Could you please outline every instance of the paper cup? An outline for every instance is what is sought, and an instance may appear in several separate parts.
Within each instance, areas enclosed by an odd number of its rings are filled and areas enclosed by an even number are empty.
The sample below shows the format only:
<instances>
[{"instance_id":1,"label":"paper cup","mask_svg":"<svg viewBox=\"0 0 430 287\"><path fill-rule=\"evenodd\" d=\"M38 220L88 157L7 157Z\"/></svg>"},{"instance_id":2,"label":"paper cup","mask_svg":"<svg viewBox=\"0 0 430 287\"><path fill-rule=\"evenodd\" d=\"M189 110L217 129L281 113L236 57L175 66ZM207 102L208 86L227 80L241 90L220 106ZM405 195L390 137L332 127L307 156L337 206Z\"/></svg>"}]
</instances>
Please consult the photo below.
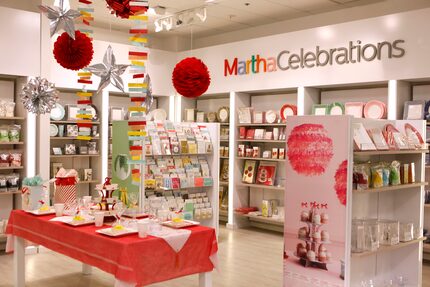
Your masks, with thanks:
<instances>
[{"instance_id":1,"label":"paper cup","mask_svg":"<svg viewBox=\"0 0 430 287\"><path fill-rule=\"evenodd\" d=\"M149 230L149 222L145 221L143 222L138 222L137 224L139 237L142 238L143 238L147 237Z\"/></svg>"},{"instance_id":2,"label":"paper cup","mask_svg":"<svg viewBox=\"0 0 430 287\"><path fill-rule=\"evenodd\" d=\"M57 217L59 217L63 215L64 207L64 203L58 203L54 204L54 206L55 212Z\"/></svg>"},{"instance_id":3,"label":"paper cup","mask_svg":"<svg viewBox=\"0 0 430 287\"><path fill-rule=\"evenodd\" d=\"M100 211L96 212L94 212L95 221L95 225L96 227L100 227L103 226L104 221L104 217L105 213Z\"/></svg>"}]
</instances>

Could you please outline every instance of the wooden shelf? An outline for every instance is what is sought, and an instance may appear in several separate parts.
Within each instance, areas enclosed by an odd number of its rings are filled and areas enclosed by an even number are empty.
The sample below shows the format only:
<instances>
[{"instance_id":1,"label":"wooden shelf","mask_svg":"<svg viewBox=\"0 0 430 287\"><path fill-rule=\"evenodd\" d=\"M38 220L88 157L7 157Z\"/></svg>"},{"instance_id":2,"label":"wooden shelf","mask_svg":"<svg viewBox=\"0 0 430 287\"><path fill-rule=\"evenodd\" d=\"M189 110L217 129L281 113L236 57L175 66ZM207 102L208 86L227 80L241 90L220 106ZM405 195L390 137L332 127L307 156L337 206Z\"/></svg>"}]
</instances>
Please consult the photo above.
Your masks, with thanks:
<instances>
[{"instance_id":1,"label":"wooden shelf","mask_svg":"<svg viewBox=\"0 0 430 287\"><path fill-rule=\"evenodd\" d=\"M376 254L379 253L396 250L399 249L415 244L416 244L425 240L426 240L426 237L423 237L418 239L407 242L402 242L396 245L386 246L381 246L375 251L371 251L360 253L351 253L351 257L356 258L363 257Z\"/></svg>"},{"instance_id":2,"label":"wooden shelf","mask_svg":"<svg viewBox=\"0 0 430 287\"><path fill-rule=\"evenodd\" d=\"M21 194L21 190L17 190L19 191L11 192L0 192L0 196L3 195L10 195L17 194Z\"/></svg>"},{"instance_id":3,"label":"wooden shelf","mask_svg":"<svg viewBox=\"0 0 430 287\"><path fill-rule=\"evenodd\" d=\"M0 167L0 170L17 170L22 169L25 167L21 166L19 167Z\"/></svg>"},{"instance_id":4,"label":"wooden shelf","mask_svg":"<svg viewBox=\"0 0 430 287\"><path fill-rule=\"evenodd\" d=\"M353 190L353 193L372 193L387 192L399 190L412 188L424 186L428 184L427 182L421 182L419 183L405 184L390 186L378 188L373 188L361 190Z\"/></svg>"},{"instance_id":5,"label":"wooden shelf","mask_svg":"<svg viewBox=\"0 0 430 287\"><path fill-rule=\"evenodd\" d=\"M425 209L426 208L430 208L430 204L424 204Z\"/></svg>"},{"instance_id":6,"label":"wooden shelf","mask_svg":"<svg viewBox=\"0 0 430 287\"><path fill-rule=\"evenodd\" d=\"M0 142L0 145L22 145L25 143L23 142Z\"/></svg>"},{"instance_id":7,"label":"wooden shelf","mask_svg":"<svg viewBox=\"0 0 430 287\"><path fill-rule=\"evenodd\" d=\"M228 215L228 210L219 209L219 215L222 216L227 217Z\"/></svg>"},{"instance_id":8,"label":"wooden shelf","mask_svg":"<svg viewBox=\"0 0 430 287\"><path fill-rule=\"evenodd\" d=\"M229 123L220 123L221 126L228 126L231 124Z\"/></svg>"},{"instance_id":9,"label":"wooden shelf","mask_svg":"<svg viewBox=\"0 0 430 287\"><path fill-rule=\"evenodd\" d=\"M420 149L422 150L394 150L384 151L380 150L374 151L354 151L354 155L358 156L362 156L381 155L389 155L408 154L417 154L426 153L429 151L425 149Z\"/></svg>"},{"instance_id":10,"label":"wooden shelf","mask_svg":"<svg viewBox=\"0 0 430 287\"><path fill-rule=\"evenodd\" d=\"M78 157L82 158L89 157L98 157L101 155L99 154L85 154L83 155L79 154L75 154L77 155L50 155L51 159L60 158L74 158Z\"/></svg>"},{"instance_id":11,"label":"wooden shelf","mask_svg":"<svg viewBox=\"0 0 430 287\"><path fill-rule=\"evenodd\" d=\"M25 120L25 117L0 117L0 120L21 120L19 121Z\"/></svg>"},{"instance_id":12,"label":"wooden shelf","mask_svg":"<svg viewBox=\"0 0 430 287\"><path fill-rule=\"evenodd\" d=\"M227 156L220 156L220 159L229 159L229 157Z\"/></svg>"},{"instance_id":13,"label":"wooden shelf","mask_svg":"<svg viewBox=\"0 0 430 287\"><path fill-rule=\"evenodd\" d=\"M241 217L248 218L249 220L263 223L268 224L280 226L284 226L284 221L282 220L276 219L269 217L257 216L248 214L234 213L237 215Z\"/></svg>"},{"instance_id":14,"label":"wooden shelf","mask_svg":"<svg viewBox=\"0 0 430 287\"><path fill-rule=\"evenodd\" d=\"M50 137L51 140L79 140L75 137ZM98 137L93 137L92 140L100 140L100 138Z\"/></svg>"},{"instance_id":15,"label":"wooden shelf","mask_svg":"<svg viewBox=\"0 0 430 287\"><path fill-rule=\"evenodd\" d=\"M239 139L236 141L241 142L249 142L266 143L284 143L285 145L286 141L287 140L272 140L256 139L251 139L253 140L247 139Z\"/></svg>"},{"instance_id":16,"label":"wooden shelf","mask_svg":"<svg viewBox=\"0 0 430 287\"><path fill-rule=\"evenodd\" d=\"M252 184L240 183L236 186L243 187L258 188L270 190L284 191L285 189L285 187L271 186L259 184Z\"/></svg>"},{"instance_id":17,"label":"wooden shelf","mask_svg":"<svg viewBox=\"0 0 430 287\"><path fill-rule=\"evenodd\" d=\"M236 157L236 159L241 160L252 160L265 161L269 161L284 162L287 160L285 159L277 159L265 158L261 158L245 157Z\"/></svg>"},{"instance_id":18,"label":"wooden shelf","mask_svg":"<svg viewBox=\"0 0 430 287\"><path fill-rule=\"evenodd\" d=\"M97 184L101 182L98 180L92 180L90 181L80 181L76 183L78 184Z\"/></svg>"},{"instance_id":19,"label":"wooden shelf","mask_svg":"<svg viewBox=\"0 0 430 287\"><path fill-rule=\"evenodd\" d=\"M199 156L208 155L212 155L212 153L205 153L191 154L187 153L185 154L180 154L164 155L146 155L144 156L149 158L156 157L168 157L177 156L175 157L182 156Z\"/></svg>"},{"instance_id":20,"label":"wooden shelf","mask_svg":"<svg viewBox=\"0 0 430 287\"><path fill-rule=\"evenodd\" d=\"M76 120L72 120L68 121L70 120L53 121L51 120L50 124L76 124L79 122ZM101 123L98 121L92 121L91 124L95 125L99 125Z\"/></svg>"},{"instance_id":21,"label":"wooden shelf","mask_svg":"<svg viewBox=\"0 0 430 287\"><path fill-rule=\"evenodd\" d=\"M220 142L225 143L225 142L229 142L229 140L227 139L220 139Z\"/></svg>"},{"instance_id":22,"label":"wooden shelf","mask_svg":"<svg viewBox=\"0 0 430 287\"><path fill-rule=\"evenodd\" d=\"M221 181L220 179L219 184L222 185L227 185L230 183L227 181Z\"/></svg>"},{"instance_id":23,"label":"wooden shelf","mask_svg":"<svg viewBox=\"0 0 430 287\"><path fill-rule=\"evenodd\" d=\"M423 243L423 251L426 253L430 253L430 243Z\"/></svg>"},{"instance_id":24,"label":"wooden shelf","mask_svg":"<svg viewBox=\"0 0 430 287\"><path fill-rule=\"evenodd\" d=\"M238 127L286 127L286 123L272 123L274 124L266 123L254 123L250 124L238 124Z\"/></svg>"}]
</instances>

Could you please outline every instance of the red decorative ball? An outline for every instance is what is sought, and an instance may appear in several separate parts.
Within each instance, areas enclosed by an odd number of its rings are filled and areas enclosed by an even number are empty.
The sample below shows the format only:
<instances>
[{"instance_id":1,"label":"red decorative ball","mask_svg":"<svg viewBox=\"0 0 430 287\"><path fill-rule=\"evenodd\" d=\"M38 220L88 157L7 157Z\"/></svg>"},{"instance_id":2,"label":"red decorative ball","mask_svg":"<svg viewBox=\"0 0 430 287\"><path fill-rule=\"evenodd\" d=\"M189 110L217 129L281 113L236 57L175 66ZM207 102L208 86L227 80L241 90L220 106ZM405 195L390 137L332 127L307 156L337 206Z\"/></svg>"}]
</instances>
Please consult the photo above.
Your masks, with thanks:
<instances>
[{"instance_id":1,"label":"red decorative ball","mask_svg":"<svg viewBox=\"0 0 430 287\"><path fill-rule=\"evenodd\" d=\"M332 138L328 137L328 133L321 124L304 124L297 126L292 130L287 142L288 148L287 156L292 167L297 173L307 176L321 175L325 172L328 165L333 156L333 143Z\"/></svg>"},{"instance_id":2,"label":"red decorative ball","mask_svg":"<svg viewBox=\"0 0 430 287\"><path fill-rule=\"evenodd\" d=\"M128 19L129 17L130 16L136 14L131 10L130 5L130 0L106 0L106 2L109 7L112 11L112 14L115 14L116 16L121 18Z\"/></svg>"},{"instance_id":3,"label":"red decorative ball","mask_svg":"<svg viewBox=\"0 0 430 287\"><path fill-rule=\"evenodd\" d=\"M201 60L194 57L189 57L191 58L186 58L181 61L175 66L172 77L173 84L177 92L183 96L189 98L195 98L200 96L207 91L211 81L208 68Z\"/></svg>"},{"instance_id":4,"label":"red decorative ball","mask_svg":"<svg viewBox=\"0 0 430 287\"><path fill-rule=\"evenodd\" d=\"M74 70L79 70L89 65L93 57L94 52L92 43L90 38L86 34L76 31L75 34L75 41L65 32L58 38L54 45L54 51L53 49L54 56L58 63L63 67L67 69Z\"/></svg>"},{"instance_id":5,"label":"red decorative ball","mask_svg":"<svg viewBox=\"0 0 430 287\"><path fill-rule=\"evenodd\" d=\"M342 205L346 205L347 200L347 196L346 192L347 188L347 170L348 164L347 160L344 160L339 166L335 174L335 184L334 188L336 192L337 196L339 200Z\"/></svg>"}]
</instances>

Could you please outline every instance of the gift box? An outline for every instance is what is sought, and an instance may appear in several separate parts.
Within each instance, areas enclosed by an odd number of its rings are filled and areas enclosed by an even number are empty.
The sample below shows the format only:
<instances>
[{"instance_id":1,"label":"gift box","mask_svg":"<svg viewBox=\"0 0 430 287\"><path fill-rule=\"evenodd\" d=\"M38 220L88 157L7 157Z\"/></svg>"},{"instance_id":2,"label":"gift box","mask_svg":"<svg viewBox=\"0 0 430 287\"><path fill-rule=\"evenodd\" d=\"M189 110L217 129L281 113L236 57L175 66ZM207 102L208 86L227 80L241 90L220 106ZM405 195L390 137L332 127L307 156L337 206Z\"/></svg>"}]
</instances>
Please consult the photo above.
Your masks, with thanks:
<instances>
[{"instance_id":1,"label":"gift box","mask_svg":"<svg viewBox=\"0 0 430 287\"><path fill-rule=\"evenodd\" d=\"M57 173L55 177L55 181L54 202L57 203L64 203L66 206L76 200L77 188L78 176L78 172L73 169L67 171L62 167Z\"/></svg>"},{"instance_id":2,"label":"gift box","mask_svg":"<svg viewBox=\"0 0 430 287\"><path fill-rule=\"evenodd\" d=\"M44 203L48 201L47 190L46 186L43 185L43 180L40 176L36 176L31 178L26 178L23 180L22 195L22 210L36 210L40 208Z\"/></svg>"}]
</instances>

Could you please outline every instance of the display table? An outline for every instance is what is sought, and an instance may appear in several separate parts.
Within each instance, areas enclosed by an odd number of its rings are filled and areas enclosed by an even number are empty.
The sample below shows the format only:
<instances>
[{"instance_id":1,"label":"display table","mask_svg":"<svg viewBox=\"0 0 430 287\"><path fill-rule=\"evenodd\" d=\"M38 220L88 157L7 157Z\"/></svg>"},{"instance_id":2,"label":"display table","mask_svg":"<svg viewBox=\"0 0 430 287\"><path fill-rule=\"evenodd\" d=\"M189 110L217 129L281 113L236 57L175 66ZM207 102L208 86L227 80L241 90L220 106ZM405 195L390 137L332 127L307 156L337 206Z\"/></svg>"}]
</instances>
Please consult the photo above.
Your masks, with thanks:
<instances>
[{"instance_id":1,"label":"display table","mask_svg":"<svg viewBox=\"0 0 430 287\"><path fill-rule=\"evenodd\" d=\"M214 268L213 260L216 256L218 248L215 230L211 228L200 226L189 228L191 235L182 249L177 254L163 239L155 237L139 238L137 234L118 238L111 238L94 232L99 229L93 225L78 227L72 227L60 222L48 221L55 216L35 216L16 209L11 212L6 232L10 238L14 237L14 273L15 287L25 287L24 240L28 240L52 250L70 257L88 265L96 267L106 272L113 274L117 280L124 282L131 282L138 287L179 277L199 273L200 287L208 287L212 286L210 273Z\"/></svg>"}]
</instances>

